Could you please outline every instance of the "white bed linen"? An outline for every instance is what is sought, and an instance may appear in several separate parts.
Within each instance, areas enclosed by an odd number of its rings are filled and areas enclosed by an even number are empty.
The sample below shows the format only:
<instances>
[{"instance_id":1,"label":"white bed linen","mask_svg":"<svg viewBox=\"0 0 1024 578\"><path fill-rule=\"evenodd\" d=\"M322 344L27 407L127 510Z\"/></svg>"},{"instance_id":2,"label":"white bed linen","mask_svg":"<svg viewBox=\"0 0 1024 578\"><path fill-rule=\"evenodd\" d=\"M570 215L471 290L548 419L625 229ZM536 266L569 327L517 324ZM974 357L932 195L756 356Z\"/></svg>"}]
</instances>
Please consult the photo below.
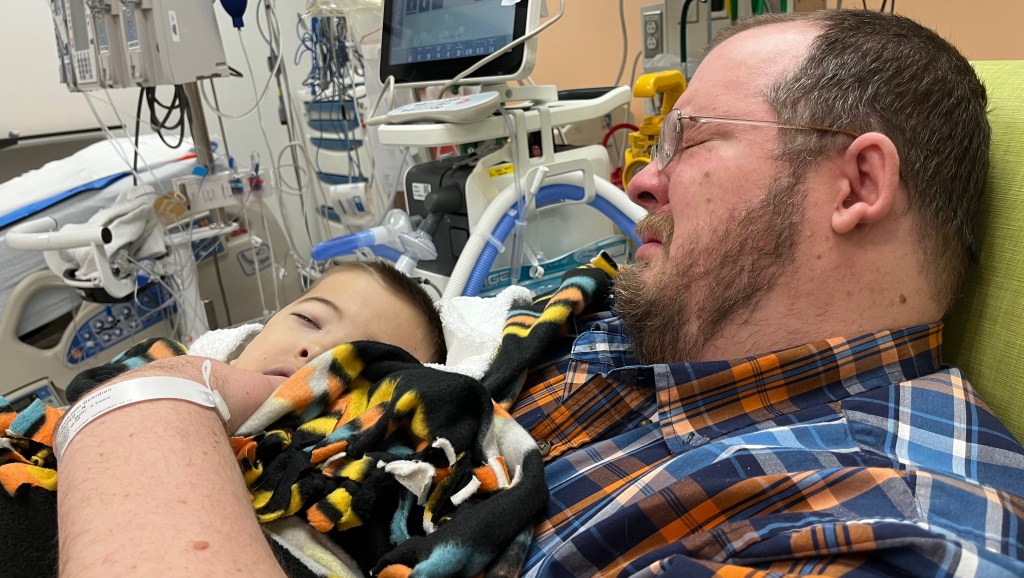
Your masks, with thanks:
<instances>
[{"instance_id":1,"label":"white bed linen","mask_svg":"<svg viewBox=\"0 0 1024 578\"><path fill-rule=\"evenodd\" d=\"M29 171L0 185L0 215L4 215L52 197L58 194L109 176L126 172L131 169L118 153L118 148L127 160L131 162L134 152L130 138L120 138L113 141L106 140L95 143L65 158L53 161L36 170ZM140 161L138 166L140 177L146 180L150 178L146 165L155 170L164 164L178 160L192 150L192 142L186 138L180 148L172 149L164 145L157 134L139 136Z\"/></svg>"}]
</instances>

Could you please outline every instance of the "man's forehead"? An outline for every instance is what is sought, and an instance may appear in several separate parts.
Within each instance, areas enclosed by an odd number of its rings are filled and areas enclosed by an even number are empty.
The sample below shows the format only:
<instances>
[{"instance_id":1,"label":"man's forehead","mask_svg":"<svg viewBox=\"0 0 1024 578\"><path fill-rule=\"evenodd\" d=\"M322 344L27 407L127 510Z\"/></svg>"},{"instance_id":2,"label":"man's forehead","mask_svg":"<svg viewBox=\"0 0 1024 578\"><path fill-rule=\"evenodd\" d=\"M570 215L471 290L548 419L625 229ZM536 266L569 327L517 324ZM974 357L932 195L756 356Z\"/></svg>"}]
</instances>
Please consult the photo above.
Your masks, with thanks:
<instances>
[{"instance_id":1,"label":"man's forehead","mask_svg":"<svg viewBox=\"0 0 1024 578\"><path fill-rule=\"evenodd\" d=\"M793 22L759 26L739 33L718 45L706 57L694 75L676 106L688 114L712 115L766 106L764 95L774 82L797 69L803 61L813 40L821 29L808 22Z\"/></svg>"}]
</instances>

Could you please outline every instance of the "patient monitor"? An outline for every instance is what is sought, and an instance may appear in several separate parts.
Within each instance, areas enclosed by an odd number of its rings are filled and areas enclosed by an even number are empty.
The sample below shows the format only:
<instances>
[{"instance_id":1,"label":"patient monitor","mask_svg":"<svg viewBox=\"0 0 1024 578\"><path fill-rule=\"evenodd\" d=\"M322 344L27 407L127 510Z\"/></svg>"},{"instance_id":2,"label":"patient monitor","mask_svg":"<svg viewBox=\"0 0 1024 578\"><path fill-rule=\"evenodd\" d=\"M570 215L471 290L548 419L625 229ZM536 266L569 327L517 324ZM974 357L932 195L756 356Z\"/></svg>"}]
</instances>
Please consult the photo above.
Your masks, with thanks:
<instances>
[{"instance_id":1,"label":"patient monitor","mask_svg":"<svg viewBox=\"0 0 1024 578\"><path fill-rule=\"evenodd\" d=\"M385 0L380 75L382 81L393 75L396 85L419 86L442 84L536 27L538 21L541 1L523 0L513 3L502 0ZM531 74L535 60L536 38L513 48L468 76L466 82L476 84L490 84L524 79Z\"/></svg>"}]
</instances>

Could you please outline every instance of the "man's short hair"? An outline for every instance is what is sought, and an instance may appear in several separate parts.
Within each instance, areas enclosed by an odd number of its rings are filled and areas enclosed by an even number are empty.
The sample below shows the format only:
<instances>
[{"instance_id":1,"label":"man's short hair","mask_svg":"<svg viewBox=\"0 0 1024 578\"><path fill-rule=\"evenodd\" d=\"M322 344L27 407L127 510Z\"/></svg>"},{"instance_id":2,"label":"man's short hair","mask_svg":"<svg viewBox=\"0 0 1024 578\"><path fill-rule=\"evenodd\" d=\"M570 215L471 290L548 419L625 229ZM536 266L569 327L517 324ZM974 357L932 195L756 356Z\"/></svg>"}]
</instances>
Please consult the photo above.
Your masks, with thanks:
<instances>
[{"instance_id":1,"label":"man's short hair","mask_svg":"<svg viewBox=\"0 0 1024 578\"><path fill-rule=\"evenodd\" d=\"M947 309L960 291L968 267L978 253L975 224L988 173L990 137L985 89L964 55L937 34L907 17L864 10L826 10L749 18L722 31L708 50L741 31L771 23L808 22L821 28L800 68L771 88L766 96L780 123L834 127L858 133L879 132L890 138L899 152L901 181L906 191L928 273L933 296ZM797 176L826 155L840 151L846 140L808 131L781 131L782 146L778 156L789 163Z\"/></svg>"},{"instance_id":2,"label":"man's short hair","mask_svg":"<svg viewBox=\"0 0 1024 578\"><path fill-rule=\"evenodd\" d=\"M330 275L346 271L367 273L376 279L396 296L410 305L421 315L427 327L429 343L429 355L428 362L444 363L447 356L447 350L443 333L442 323L437 309L428 293L417 281L401 272L389 263L381 260L373 261L360 261L350 260L339 262L328 269L309 289Z\"/></svg>"}]
</instances>

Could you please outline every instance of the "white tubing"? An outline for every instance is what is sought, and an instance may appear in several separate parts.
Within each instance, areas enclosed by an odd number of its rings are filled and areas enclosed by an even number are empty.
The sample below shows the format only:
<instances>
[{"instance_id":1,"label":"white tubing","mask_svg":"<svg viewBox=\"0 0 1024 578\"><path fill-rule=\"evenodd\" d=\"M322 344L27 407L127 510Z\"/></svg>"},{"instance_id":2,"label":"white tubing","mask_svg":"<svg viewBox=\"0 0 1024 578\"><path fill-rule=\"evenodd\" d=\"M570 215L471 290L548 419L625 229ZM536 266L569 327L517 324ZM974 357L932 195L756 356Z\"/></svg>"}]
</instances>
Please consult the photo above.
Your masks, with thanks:
<instances>
[{"instance_id":1,"label":"white tubing","mask_svg":"<svg viewBox=\"0 0 1024 578\"><path fill-rule=\"evenodd\" d=\"M460 296L481 253L492 235L493 231L507 211L515 205L517 198L514 183L504 189L488 206L474 227L474 231L463 249L447 284L442 298ZM644 209L630 201L625 192L606 180L596 176L594 178L595 193L606 200L635 222L642 218L647 213ZM542 185L562 184L583 186L583 179L579 171L557 176L545 181Z\"/></svg>"}]
</instances>

